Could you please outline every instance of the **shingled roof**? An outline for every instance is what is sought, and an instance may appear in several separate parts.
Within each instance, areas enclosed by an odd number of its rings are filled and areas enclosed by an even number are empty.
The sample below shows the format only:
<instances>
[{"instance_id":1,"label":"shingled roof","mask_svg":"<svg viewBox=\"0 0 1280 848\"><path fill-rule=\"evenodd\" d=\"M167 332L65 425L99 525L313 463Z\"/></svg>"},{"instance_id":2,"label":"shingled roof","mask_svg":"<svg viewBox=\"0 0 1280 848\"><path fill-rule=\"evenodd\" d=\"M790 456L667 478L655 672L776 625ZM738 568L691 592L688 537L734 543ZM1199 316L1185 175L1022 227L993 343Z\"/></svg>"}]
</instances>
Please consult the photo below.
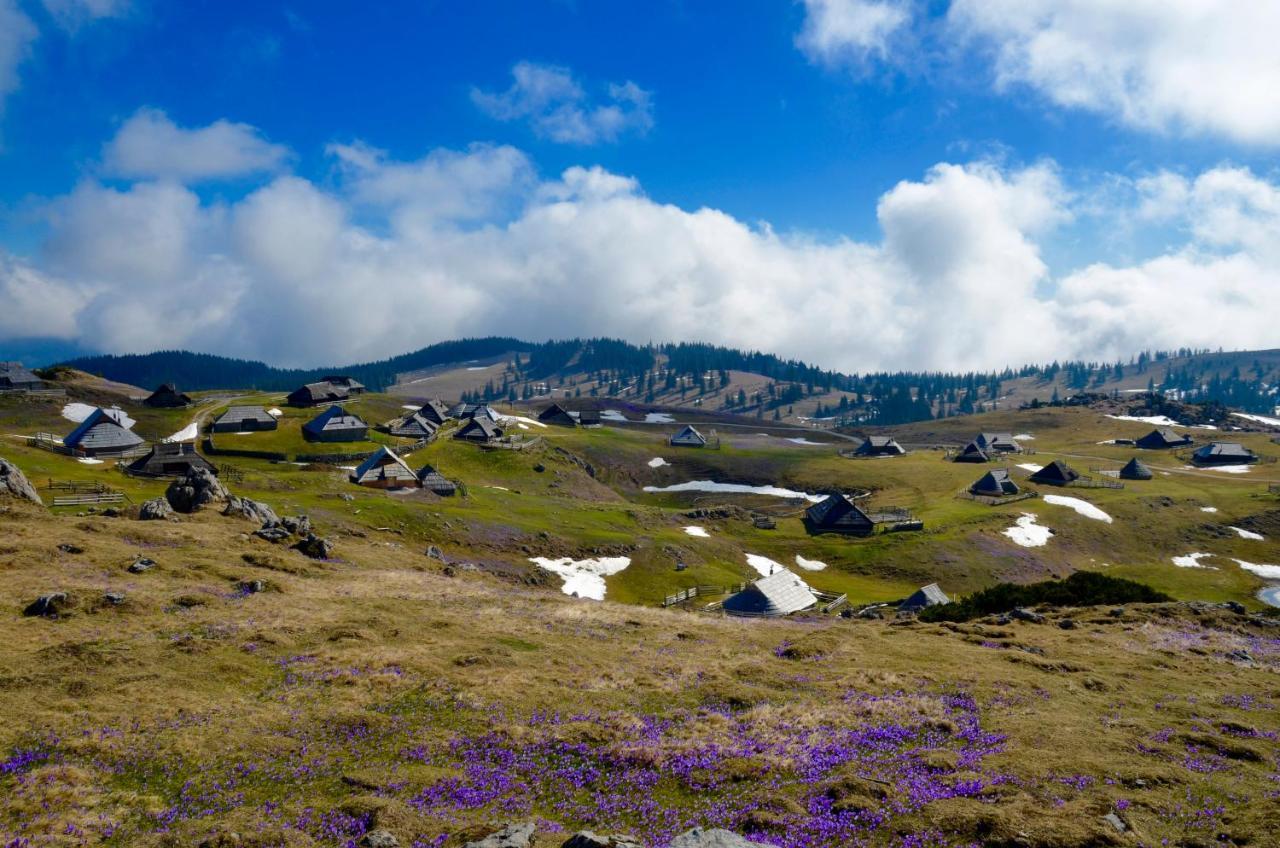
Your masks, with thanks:
<instances>
[{"instance_id":1,"label":"shingled roof","mask_svg":"<svg viewBox=\"0 0 1280 848\"><path fill-rule=\"evenodd\" d=\"M899 605L898 610L902 612L916 612L930 606L950 603L950 599L935 582L919 589Z\"/></svg>"},{"instance_id":2,"label":"shingled roof","mask_svg":"<svg viewBox=\"0 0 1280 848\"><path fill-rule=\"evenodd\" d=\"M889 456L906 454L906 452L894 438L886 436L868 436L855 451L855 455L862 456Z\"/></svg>"},{"instance_id":3,"label":"shingled roof","mask_svg":"<svg viewBox=\"0 0 1280 848\"><path fill-rule=\"evenodd\" d=\"M1153 478L1153 474L1150 468L1142 463L1137 457L1133 457L1120 471L1118 476L1123 479L1134 480L1149 480Z\"/></svg>"},{"instance_id":4,"label":"shingled roof","mask_svg":"<svg viewBox=\"0 0 1280 848\"><path fill-rule=\"evenodd\" d=\"M0 362L0 390L26 390L43 388L43 381L21 363L14 361Z\"/></svg>"},{"instance_id":5,"label":"shingled roof","mask_svg":"<svg viewBox=\"0 0 1280 848\"><path fill-rule=\"evenodd\" d=\"M441 496L450 496L456 493L458 487L454 481L448 479L437 469L429 464L422 466L417 475L418 479L423 488Z\"/></svg>"},{"instance_id":6,"label":"shingled roof","mask_svg":"<svg viewBox=\"0 0 1280 848\"><path fill-rule=\"evenodd\" d=\"M690 425L687 425L670 437L669 444L673 446L696 447L704 447L707 443L707 439L696 429Z\"/></svg>"},{"instance_id":7,"label":"shingled roof","mask_svg":"<svg viewBox=\"0 0 1280 848\"><path fill-rule=\"evenodd\" d=\"M261 406L232 406L216 418L210 427L216 432L241 432L274 430L278 428L278 420Z\"/></svg>"},{"instance_id":8,"label":"shingled roof","mask_svg":"<svg viewBox=\"0 0 1280 848\"><path fill-rule=\"evenodd\" d=\"M1031 475L1029 479L1039 484L1064 486L1080 478L1080 474L1060 460L1054 460Z\"/></svg>"},{"instance_id":9,"label":"shingled roof","mask_svg":"<svg viewBox=\"0 0 1280 848\"><path fill-rule=\"evenodd\" d=\"M96 408L63 441L64 445L73 449L91 456L98 454L117 454L135 449L145 444L145 441L119 422L128 420L122 411Z\"/></svg>"},{"instance_id":10,"label":"shingled roof","mask_svg":"<svg viewBox=\"0 0 1280 848\"><path fill-rule=\"evenodd\" d=\"M418 410L418 414L427 420L438 426L442 425L451 417L448 409L442 401L438 399L430 399Z\"/></svg>"},{"instance_id":11,"label":"shingled roof","mask_svg":"<svg viewBox=\"0 0 1280 848\"><path fill-rule=\"evenodd\" d=\"M156 388L150 396L143 401L145 405L155 408L180 408L192 405L193 401L189 395L179 392L173 383L164 383Z\"/></svg>"},{"instance_id":12,"label":"shingled roof","mask_svg":"<svg viewBox=\"0 0 1280 848\"><path fill-rule=\"evenodd\" d=\"M571 427L576 426L578 422L570 413L558 404L553 403L539 413L538 420L543 423Z\"/></svg>"},{"instance_id":13,"label":"shingled roof","mask_svg":"<svg viewBox=\"0 0 1280 848\"><path fill-rule=\"evenodd\" d=\"M1257 457L1252 451L1241 444L1232 442L1214 442L1198 449L1192 454L1193 460L1196 464L1206 465L1249 464L1257 461Z\"/></svg>"},{"instance_id":14,"label":"shingled roof","mask_svg":"<svg viewBox=\"0 0 1280 848\"><path fill-rule=\"evenodd\" d=\"M392 422L389 430L391 434L404 437L421 438L429 438L437 432L438 425L431 421L418 410Z\"/></svg>"},{"instance_id":15,"label":"shingled roof","mask_svg":"<svg viewBox=\"0 0 1280 848\"><path fill-rule=\"evenodd\" d=\"M129 473L160 477L185 477L190 470L198 468L216 472L212 465L196 451L195 447L192 443L176 442L155 444L148 453L136 460L128 466Z\"/></svg>"},{"instance_id":16,"label":"shingled roof","mask_svg":"<svg viewBox=\"0 0 1280 848\"><path fill-rule=\"evenodd\" d=\"M302 426L304 438L316 441L358 441L365 438L368 425L358 416L348 412L341 405L333 405Z\"/></svg>"},{"instance_id":17,"label":"shingled roof","mask_svg":"<svg viewBox=\"0 0 1280 848\"><path fill-rule=\"evenodd\" d=\"M772 574L757 580L724 601L722 607L727 614L745 616L782 616L809 609L817 604L818 598L805 581L788 569L779 569Z\"/></svg>"},{"instance_id":18,"label":"shingled roof","mask_svg":"<svg viewBox=\"0 0 1280 848\"><path fill-rule=\"evenodd\" d=\"M486 442L494 440L502 436L502 430L485 415L471 419L454 434L453 439L477 442Z\"/></svg>"},{"instance_id":19,"label":"shingled roof","mask_svg":"<svg viewBox=\"0 0 1280 848\"><path fill-rule=\"evenodd\" d=\"M970 441L954 459L955 462L976 463L985 463L990 461L988 454L981 448L976 441Z\"/></svg>"},{"instance_id":20,"label":"shingled roof","mask_svg":"<svg viewBox=\"0 0 1280 848\"><path fill-rule=\"evenodd\" d=\"M1192 444L1191 438L1168 428L1157 428L1135 441L1136 446L1146 449L1165 449Z\"/></svg>"},{"instance_id":21,"label":"shingled roof","mask_svg":"<svg viewBox=\"0 0 1280 848\"><path fill-rule=\"evenodd\" d=\"M972 494L987 497L1003 497L1019 494L1019 488L1011 478L1008 469L1001 468L991 470L971 486L969 490Z\"/></svg>"},{"instance_id":22,"label":"shingled roof","mask_svg":"<svg viewBox=\"0 0 1280 848\"><path fill-rule=\"evenodd\" d=\"M362 462L350 476L351 482L361 485L388 488L400 488L418 485L418 477L404 461L386 446L382 446Z\"/></svg>"},{"instance_id":23,"label":"shingled roof","mask_svg":"<svg viewBox=\"0 0 1280 848\"><path fill-rule=\"evenodd\" d=\"M813 529L826 531L856 533L871 533L874 529L874 521L845 494L832 494L822 501L808 508L805 514L805 519Z\"/></svg>"}]
</instances>

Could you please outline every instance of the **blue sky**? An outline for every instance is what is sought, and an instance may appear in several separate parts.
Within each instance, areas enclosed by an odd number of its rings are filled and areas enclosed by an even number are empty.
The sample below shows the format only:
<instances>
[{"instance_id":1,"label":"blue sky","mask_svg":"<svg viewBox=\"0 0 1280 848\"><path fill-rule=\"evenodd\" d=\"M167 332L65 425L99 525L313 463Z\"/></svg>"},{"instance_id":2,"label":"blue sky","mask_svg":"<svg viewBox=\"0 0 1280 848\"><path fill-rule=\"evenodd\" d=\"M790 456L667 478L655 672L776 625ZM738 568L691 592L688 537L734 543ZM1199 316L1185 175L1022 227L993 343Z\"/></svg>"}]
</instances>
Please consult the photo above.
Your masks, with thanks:
<instances>
[{"instance_id":1,"label":"blue sky","mask_svg":"<svg viewBox=\"0 0 1280 848\"><path fill-rule=\"evenodd\" d=\"M990 366L1062 356L1117 357L1153 346L1274 346L1273 322L1257 317L1278 306L1276 144L1280 136L1280 61L1260 33L1276 31L1280 10L1220 2L808 0L681 2L158 3L151 0L0 0L0 293L11 306L0 320L0 354L188 347L297 364L387 355L457 335L493 332L537 338L579 334L706 340L775 350L841 368ZM432 308L404 313L392 334L351 309L371 294L430 300ZM325 343L283 326L286 300L342 339ZM1171 292L1198 314L1151 302ZM988 292L1004 305L992 317Z\"/></svg>"}]
</instances>

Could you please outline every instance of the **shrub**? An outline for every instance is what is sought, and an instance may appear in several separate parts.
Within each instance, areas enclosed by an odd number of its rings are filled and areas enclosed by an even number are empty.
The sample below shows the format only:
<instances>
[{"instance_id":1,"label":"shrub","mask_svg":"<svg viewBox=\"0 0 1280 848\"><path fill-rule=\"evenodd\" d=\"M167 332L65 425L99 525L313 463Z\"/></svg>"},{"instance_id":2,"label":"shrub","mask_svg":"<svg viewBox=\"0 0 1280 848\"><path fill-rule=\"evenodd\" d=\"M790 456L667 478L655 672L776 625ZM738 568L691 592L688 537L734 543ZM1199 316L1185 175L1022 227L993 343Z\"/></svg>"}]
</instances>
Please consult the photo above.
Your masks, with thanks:
<instances>
[{"instance_id":1,"label":"shrub","mask_svg":"<svg viewBox=\"0 0 1280 848\"><path fill-rule=\"evenodd\" d=\"M1089 606L1113 604L1166 602L1173 599L1147 585L1126 579L1116 578L1094 572L1081 571L1073 574L1065 580L1051 580L1025 585L1002 583L951 603L925 608L918 617L925 621L966 621L986 615L1006 612L1018 607L1046 604L1058 606Z\"/></svg>"}]
</instances>

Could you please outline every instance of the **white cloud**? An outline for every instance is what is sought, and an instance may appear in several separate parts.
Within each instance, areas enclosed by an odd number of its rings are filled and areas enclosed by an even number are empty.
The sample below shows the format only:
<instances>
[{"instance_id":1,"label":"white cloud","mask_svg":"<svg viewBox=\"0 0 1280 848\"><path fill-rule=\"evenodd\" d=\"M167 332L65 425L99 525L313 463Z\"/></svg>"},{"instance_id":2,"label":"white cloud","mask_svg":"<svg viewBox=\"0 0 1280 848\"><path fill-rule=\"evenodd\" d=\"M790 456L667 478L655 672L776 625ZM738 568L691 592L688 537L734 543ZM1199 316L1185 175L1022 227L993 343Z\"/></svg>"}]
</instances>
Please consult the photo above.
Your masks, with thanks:
<instances>
[{"instance_id":1,"label":"white cloud","mask_svg":"<svg viewBox=\"0 0 1280 848\"><path fill-rule=\"evenodd\" d=\"M444 339L490 333L545 338L605 334L638 341L692 339L767 350L846 370L917 368L969 369L1069 357L1113 358L1151 347L1273 344L1280 290L1280 186L1241 168L1221 167L1193 176L1156 173L1114 192L1113 218L1138 221L1178 240L1173 248L1133 264L1094 264L1056 278L1042 255L1061 233L1102 214L1076 195L1053 162L1015 168L988 162L940 165L885 192L876 209L883 236L875 241L823 240L752 226L716 209L689 210L650 199L636 180L598 168L571 167L555 179L539 179L525 156L516 149L478 145L463 151L439 150L407 163L358 143L331 148L340 165L325 187L295 176L276 176L237 202L209 202L175 182L139 182L122 189L87 182L51 205L48 239L39 262L11 259L0 265L0 294L20 307L0 322L0 337L21 335L31 326L117 352L179 347L257 357L282 364L320 364L381 358Z\"/></svg>"},{"instance_id":2,"label":"white cloud","mask_svg":"<svg viewBox=\"0 0 1280 848\"><path fill-rule=\"evenodd\" d=\"M872 57L887 58L890 39L911 22L911 10L906 0L804 0L806 15L802 29L796 38L796 45L813 61L832 66L846 64L860 65Z\"/></svg>"},{"instance_id":3,"label":"white cloud","mask_svg":"<svg viewBox=\"0 0 1280 848\"><path fill-rule=\"evenodd\" d=\"M254 128L248 125L220 120L204 127L189 129L177 126L161 110L142 108L127 120L104 149L103 166L108 175L133 179L166 179L187 183L215 179L226 179L279 170L288 158L287 148L269 142Z\"/></svg>"},{"instance_id":4,"label":"white cloud","mask_svg":"<svg viewBox=\"0 0 1280 848\"><path fill-rule=\"evenodd\" d=\"M586 145L616 141L626 132L645 133L653 126L652 94L631 81L607 84L605 96L600 103L590 96L566 68L521 61L512 68L513 84L505 92L495 93L473 88L471 95L473 103L487 115L503 122L527 120L536 135L556 142Z\"/></svg>"},{"instance_id":5,"label":"white cloud","mask_svg":"<svg viewBox=\"0 0 1280 848\"><path fill-rule=\"evenodd\" d=\"M1251 144L1274 145L1280 135L1280 50L1276 49L1275 34L1280 31L1280 3L1215 0L954 0L947 17L957 33L972 37L992 51L997 87L1029 86L1057 105L1096 112L1140 129L1216 135Z\"/></svg>"},{"instance_id":6,"label":"white cloud","mask_svg":"<svg viewBox=\"0 0 1280 848\"><path fill-rule=\"evenodd\" d=\"M131 0L42 0L45 8L58 24L67 31L74 32L85 24L99 19L121 17L131 9Z\"/></svg>"},{"instance_id":7,"label":"white cloud","mask_svg":"<svg viewBox=\"0 0 1280 848\"><path fill-rule=\"evenodd\" d=\"M19 8L15 0L0 0L0 111L3 110L4 99L19 87L19 78L18 69L30 53L31 45L38 35L36 28L32 22Z\"/></svg>"}]
</instances>

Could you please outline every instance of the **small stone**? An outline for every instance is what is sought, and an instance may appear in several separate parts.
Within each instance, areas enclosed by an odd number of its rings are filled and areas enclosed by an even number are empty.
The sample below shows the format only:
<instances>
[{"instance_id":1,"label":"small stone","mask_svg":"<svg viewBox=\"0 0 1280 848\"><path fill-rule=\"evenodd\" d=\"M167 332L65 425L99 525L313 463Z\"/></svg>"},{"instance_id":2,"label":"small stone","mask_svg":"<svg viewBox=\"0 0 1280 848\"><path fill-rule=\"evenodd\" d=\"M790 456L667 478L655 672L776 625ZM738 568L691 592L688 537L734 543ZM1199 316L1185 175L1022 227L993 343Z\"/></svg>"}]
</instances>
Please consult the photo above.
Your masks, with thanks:
<instances>
[{"instance_id":1,"label":"small stone","mask_svg":"<svg viewBox=\"0 0 1280 848\"><path fill-rule=\"evenodd\" d=\"M1233 613L1243 615L1247 613L1247 609L1241 603L1234 601L1228 601L1222 606Z\"/></svg>"},{"instance_id":2,"label":"small stone","mask_svg":"<svg viewBox=\"0 0 1280 848\"><path fill-rule=\"evenodd\" d=\"M562 844L561 848L641 848L639 841L631 836L614 835L610 836L598 835L591 831L584 830L575 834Z\"/></svg>"},{"instance_id":3,"label":"small stone","mask_svg":"<svg viewBox=\"0 0 1280 848\"><path fill-rule=\"evenodd\" d=\"M1074 619L1068 618L1063 618L1058 623L1059 628L1066 630L1076 629L1076 623Z\"/></svg>"},{"instance_id":4,"label":"small stone","mask_svg":"<svg viewBox=\"0 0 1280 848\"><path fill-rule=\"evenodd\" d=\"M1021 621L1032 623L1044 623L1044 616L1031 610L1024 608L1015 608L1011 613L1012 618Z\"/></svg>"},{"instance_id":5,"label":"small stone","mask_svg":"<svg viewBox=\"0 0 1280 848\"><path fill-rule=\"evenodd\" d=\"M439 546L432 544L434 545L429 545L425 552L427 557L441 561L445 561L445 556L442 550Z\"/></svg>"},{"instance_id":6,"label":"small stone","mask_svg":"<svg viewBox=\"0 0 1280 848\"><path fill-rule=\"evenodd\" d=\"M467 843L463 848L529 848L536 828L535 823L527 822L526 823L512 824L505 825L502 829L480 840Z\"/></svg>"},{"instance_id":7,"label":"small stone","mask_svg":"<svg viewBox=\"0 0 1280 848\"><path fill-rule=\"evenodd\" d=\"M58 545L58 550L64 553L75 555L82 554L84 553L84 549L76 545L67 543Z\"/></svg>"},{"instance_id":8,"label":"small stone","mask_svg":"<svg viewBox=\"0 0 1280 848\"><path fill-rule=\"evenodd\" d=\"M313 559L329 559L334 547L333 543L327 539L319 537L312 533L295 544L293 548Z\"/></svg>"},{"instance_id":9,"label":"small stone","mask_svg":"<svg viewBox=\"0 0 1280 848\"><path fill-rule=\"evenodd\" d=\"M140 574L155 568L157 564L154 560L143 557L137 559L127 568L128 572L135 574Z\"/></svg>"},{"instance_id":10,"label":"small stone","mask_svg":"<svg viewBox=\"0 0 1280 848\"><path fill-rule=\"evenodd\" d=\"M281 526L268 526L255 531L253 535L273 543L277 543L290 538L291 534L287 529Z\"/></svg>"},{"instance_id":11,"label":"small stone","mask_svg":"<svg viewBox=\"0 0 1280 848\"><path fill-rule=\"evenodd\" d=\"M365 834L357 844L363 848L399 848L400 843L396 837L388 831L382 829L370 831Z\"/></svg>"},{"instance_id":12,"label":"small stone","mask_svg":"<svg viewBox=\"0 0 1280 848\"><path fill-rule=\"evenodd\" d=\"M113 592L106 592L103 597L105 602L111 605L116 606L123 605L126 601L126 597L123 593Z\"/></svg>"},{"instance_id":13,"label":"small stone","mask_svg":"<svg viewBox=\"0 0 1280 848\"><path fill-rule=\"evenodd\" d=\"M37 617L57 618L67 613L74 605L74 598L66 592L58 592L40 596L25 608L23 614L29 617Z\"/></svg>"},{"instance_id":14,"label":"small stone","mask_svg":"<svg viewBox=\"0 0 1280 848\"><path fill-rule=\"evenodd\" d=\"M239 594L247 595L260 593L266 590L266 583L261 580L248 580L244 581L239 581L236 585L236 589Z\"/></svg>"},{"instance_id":15,"label":"small stone","mask_svg":"<svg viewBox=\"0 0 1280 848\"><path fill-rule=\"evenodd\" d=\"M1125 822L1114 812L1111 812L1102 817L1102 821L1111 826L1116 831L1120 833L1126 832L1128 828Z\"/></svg>"},{"instance_id":16,"label":"small stone","mask_svg":"<svg viewBox=\"0 0 1280 848\"><path fill-rule=\"evenodd\" d=\"M255 522L265 527L280 525L280 519L268 505L251 499L233 495L229 497L227 505L223 511L223 516L244 518Z\"/></svg>"}]
</instances>

